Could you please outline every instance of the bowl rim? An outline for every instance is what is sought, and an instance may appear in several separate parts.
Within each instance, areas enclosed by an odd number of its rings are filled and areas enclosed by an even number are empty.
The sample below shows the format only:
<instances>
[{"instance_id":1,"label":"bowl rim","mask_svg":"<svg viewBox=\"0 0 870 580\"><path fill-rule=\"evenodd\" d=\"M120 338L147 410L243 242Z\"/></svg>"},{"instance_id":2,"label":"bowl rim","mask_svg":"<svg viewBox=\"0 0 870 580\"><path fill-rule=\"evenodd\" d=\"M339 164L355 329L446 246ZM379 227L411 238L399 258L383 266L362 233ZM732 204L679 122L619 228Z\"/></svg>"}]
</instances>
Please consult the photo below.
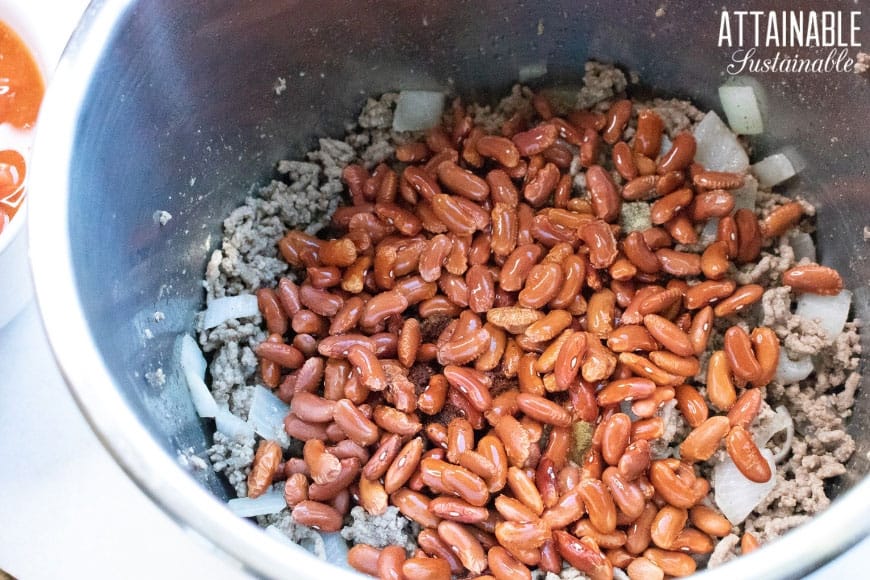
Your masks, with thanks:
<instances>
[{"instance_id":1,"label":"bowl rim","mask_svg":"<svg viewBox=\"0 0 870 580\"><path fill-rule=\"evenodd\" d=\"M103 445L135 483L179 525L230 556L248 571L271 578L291 570L306 578L354 578L358 575L320 560L296 545L288 545L264 533L253 524L240 521L222 502L201 486L156 442L113 386L113 377L100 354L83 312L73 269L67 216L70 172L78 119L90 80L105 48L137 0L97 0L88 7L62 58L43 103L32 160L32 189L52 192L51 200L42 195L31 198L29 238L37 302L49 342L62 374L78 406ZM859 542L870 533L870 478L866 477L842 495L809 525L803 525L749 555L702 573L701 578L755 578L792 577L812 571Z\"/></svg>"}]
</instances>

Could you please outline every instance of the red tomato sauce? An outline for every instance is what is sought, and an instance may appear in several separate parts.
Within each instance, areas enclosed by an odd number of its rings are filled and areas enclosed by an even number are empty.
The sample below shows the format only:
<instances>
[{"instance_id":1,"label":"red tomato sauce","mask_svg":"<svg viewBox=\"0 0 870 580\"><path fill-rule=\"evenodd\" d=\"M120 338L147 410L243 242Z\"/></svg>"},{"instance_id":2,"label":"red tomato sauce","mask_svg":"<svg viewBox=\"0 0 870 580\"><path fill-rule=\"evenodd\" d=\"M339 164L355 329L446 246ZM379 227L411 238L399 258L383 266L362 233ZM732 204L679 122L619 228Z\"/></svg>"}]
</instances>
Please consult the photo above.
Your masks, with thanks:
<instances>
[{"instance_id":1,"label":"red tomato sauce","mask_svg":"<svg viewBox=\"0 0 870 580\"><path fill-rule=\"evenodd\" d=\"M19 36L7 25L0 20L0 129L11 128L20 132L29 132L35 123L45 90L45 84L38 66L30 51ZM24 180L26 173L26 151L21 151L21 144L12 144L0 139L0 233L19 209L24 199ZM7 134L3 130L0 135Z\"/></svg>"}]
</instances>

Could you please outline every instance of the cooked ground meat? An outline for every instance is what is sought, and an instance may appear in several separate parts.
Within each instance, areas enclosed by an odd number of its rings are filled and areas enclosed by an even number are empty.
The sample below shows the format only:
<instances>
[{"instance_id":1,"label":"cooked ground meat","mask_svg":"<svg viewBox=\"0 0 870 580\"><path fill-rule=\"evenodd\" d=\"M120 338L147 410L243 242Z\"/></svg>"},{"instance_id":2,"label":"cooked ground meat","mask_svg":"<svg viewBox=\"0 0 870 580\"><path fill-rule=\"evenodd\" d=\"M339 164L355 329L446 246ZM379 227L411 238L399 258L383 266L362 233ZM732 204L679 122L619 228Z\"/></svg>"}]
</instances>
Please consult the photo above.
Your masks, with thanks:
<instances>
[{"instance_id":1,"label":"cooked ground meat","mask_svg":"<svg viewBox=\"0 0 870 580\"><path fill-rule=\"evenodd\" d=\"M718 542L708 561L714 567L739 553L739 534L750 530L763 543L798 525L829 504L824 482L845 472L845 464L856 448L845 428L861 378L857 371L860 348L858 337L859 320L849 323L841 335L829 338L816 323L793 315L795 297L788 287L778 287L783 272L796 264L788 233L767 246L756 263L733 269L729 274L740 284L758 283L768 288L758 306L718 324L711 337L710 349L721 348L723 330L729 325L770 326L779 334L785 352L793 356L814 355L817 371L808 379L792 385L771 384L766 390L767 401L754 429L772 415L771 406L784 405L794 419L796 432L790 453L778 469L774 490L736 531ZM309 153L304 161L279 161L275 179L252 195L225 220L222 243L209 259L204 282L207 300L253 292L262 287L273 287L280 276L294 276L277 252L277 242L290 228L301 227L313 235L323 229L340 201L342 169L350 163L360 163L369 169L393 156L397 145L420 138L419 133L396 133L391 127L398 94L389 92L376 99L368 99L355 124L350 125L344 140L320 139L317 149ZM210 385L216 401L244 420L248 416L251 395L258 380L258 362L253 350L266 336L260 318L243 321L232 320L199 334L199 341L209 358ZM417 526L391 506L383 516L371 516L361 507L353 507L341 534L346 540L379 546L402 545L409 554L416 546ZM589 108L604 112L615 99L624 98L629 81L619 68L592 62L586 65L584 83L573 100L553 99L553 109ZM254 454L255 440L235 441L218 432L208 455L215 470L224 474L240 498L247 494L246 480ZM513 116L532 118L532 90L518 84L496 106L471 104L467 110L477 124L495 134ZM687 101L655 99L634 106L652 108L662 117L669 138L694 127L705 115ZM315 530L293 523L289 510L258 518L261 526L271 526L318 554L323 552L323 541ZM653 445L656 457L674 456L689 427L671 402L658 410L665 423L665 435ZM770 191L757 191L751 175L737 201L739 207L753 207L761 217L791 199ZM650 203L623 203L621 221L626 231L649 226ZM424 341L433 343L450 319L428 319L421 324ZM576 195L587 195L585 174L575 155L570 168ZM408 377L419 393L434 369L416 364ZM569 580L582 576L567 564L560 575L535 573L536 578ZM813 206L800 198L806 214L797 231L812 233ZM693 380L703 395L707 353L701 359L701 371ZM493 394L515 383L495 379ZM713 462L701 464L701 475L709 476ZM447 405L440 419L458 412ZM602 153L599 162L609 168L613 165ZM634 132L634 120L625 133L628 139ZM390 381L409 380L401 376L388 375ZM615 182L623 183L622 177L613 172Z\"/></svg>"},{"instance_id":2,"label":"cooked ground meat","mask_svg":"<svg viewBox=\"0 0 870 580\"><path fill-rule=\"evenodd\" d=\"M377 516L369 514L362 506L356 506L350 510L351 521L341 531L341 536L352 543L364 543L380 548L390 545L401 545L409 555L417 546L415 539L419 531L419 526L401 515L397 507L390 506L383 515Z\"/></svg>"}]
</instances>

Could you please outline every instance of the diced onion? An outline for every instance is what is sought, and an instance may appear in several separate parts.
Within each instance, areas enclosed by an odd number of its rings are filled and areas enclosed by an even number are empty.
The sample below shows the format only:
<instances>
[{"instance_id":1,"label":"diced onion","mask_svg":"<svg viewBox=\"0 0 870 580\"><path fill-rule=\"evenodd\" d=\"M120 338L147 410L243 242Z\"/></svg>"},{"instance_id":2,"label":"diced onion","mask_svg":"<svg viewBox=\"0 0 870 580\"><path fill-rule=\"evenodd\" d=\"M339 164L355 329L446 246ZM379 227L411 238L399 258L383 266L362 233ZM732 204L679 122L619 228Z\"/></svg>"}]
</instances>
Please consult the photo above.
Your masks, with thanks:
<instances>
[{"instance_id":1,"label":"diced onion","mask_svg":"<svg viewBox=\"0 0 870 580\"><path fill-rule=\"evenodd\" d=\"M775 153L752 165L750 169L753 174L757 177L760 187L765 188L769 188L779 184L794 176L796 171L790 159L784 153Z\"/></svg>"},{"instance_id":2,"label":"diced onion","mask_svg":"<svg viewBox=\"0 0 870 580\"><path fill-rule=\"evenodd\" d=\"M351 569L347 562L348 546L346 540L341 536L340 532L334 532L332 533L322 533L320 534L324 542L325 556L327 561L346 568Z\"/></svg>"},{"instance_id":3,"label":"diced onion","mask_svg":"<svg viewBox=\"0 0 870 580\"><path fill-rule=\"evenodd\" d=\"M705 246L717 240L719 218L710 218L703 227L699 236L699 243Z\"/></svg>"},{"instance_id":4,"label":"diced onion","mask_svg":"<svg viewBox=\"0 0 870 580\"><path fill-rule=\"evenodd\" d=\"M444 106L444 94L440 92L428 91L409 90L400 92L393 118L393 131L415 131L428 129L440 123Z\"/></svg>"},{"instance_id":5,"label":"diced onion","mask_svg":"<svg viewBox=\"0 0 870 580\"><path fill-rule=\"evenodd\" d=\"M715 112L711 111L695 126L693 133L697 143L695 161L711 171L724 171L742 173L746 171L749 166L749 160L745 150L734 134Z\"/></svg>"},{"instance_id":6,"label":"diced onion","mask_svg":"<svg viewBox=\"0 0 870 580\"><path fill-rule=\"evenodd\" d=\"M777 367L774 378L775 381L783 385L796 383L806 378L813 370L813 364L811 358L807 356L802 357L797 360L792 360L784 350L781 350Z\"/></svg>"},{"instance_id":7,"label":"diced onion","mask_svg":"<svg viewBox=\"0 0 870 580\"><path fill-rule=\"evenodd\" d=\"M346 542L339 532L329 533L319 533L310 528L297 544L279 528L273 524L263 529L266 533L281 542L297 549L302 548L341 568L349 570L354 570L347 562L348 547Z\"/></svg>"},{"instance_id":8,"label":"diced onion","mask_svg":"<svg viewBox=\"0 0 870 580\"><path fill-rule=\"evenodd\" d=\"M232 439L246 440L254 437L254 429L250 424L233 414L226 408L219 408L215 416L216 427L218 431Z\"/></svg>"},{"instance_id":9,"label":"diced onion","mask_svg":"<svg viewBox=\"0 0 870 580\"><path fill-rule=\"evenodd\" d=\"M767 496L772 490L776 482L776 467L771 450L764 449L760 451L771 467L771 478L765 483L755 483L744 476L730 458L719 463L714 467L713 476L714 498L716 504L725 517L734 525L740 524Z\"/></svg>"},{"instance_id":10,"label":"diced onion","mask_svg":"<svg viewBox=\"0 0 870 580\"><path fill-rule=\"evenodd\" d=\"M277 513L286 508L287 505L282 491L271 490L256 498L235 498L228 501L228 506L238 517L251 517L270 514Z\"/></svg>"},{"instance_id":11,"label":"diced onion","mask_svg":"<svg viewBox=\"0 0 870 580\"><path fill-rule=\"evenodd\" d=\"M735 203L734 207L734 211L741 209L747 209L755 211L757 201L758 183L756 179L750 175L746 175L744 179L743 185L739 188L731 191Z\"/></svg>"},{"instance_id":12,"label":"diced onion","mask_svg":"<svg viewBox=\"0 0 870 580\"><path fill-rule=\"evenodd\" d=\"M778 433L784 430L786 431L786 438L779 452L773 456L776 463L781 462L789 453L793 439L794 433L794 422L791 415L785 407L781 405L775 409L775 414L765 426L756 435L756 443L761 449Z\"/></svg>"},{"instance_id":13,"label":"diced onion","mask_svg":"<svg viewBox=\"0 0 870 580\"><path fill-rule=\"evenodd\" d=\"M829 338L833 339L841 333L848 318L852 295L851 291L843 290L835 296L824 296L807 293L801 295L798 300L796 314L803 318L816 321L827 334Z\"/></svg>"},{"instance_id":14,"label":"diced onion","mask_svg":"<svg viewBox=\"0 0 870 580\"><path fill-rule=\"evenodd\" d=\"M793 232L789 238L789 242L794 251L795 261L799 262L801 260L805 258L809 259L812 262L816 262L817 256L815 245L810 234L803 232Z\"/></svg>"},{"instance_id":15,"label":"diced onion","mask_svg":"<svg viewBox=\"0 0 870 580\"><path fill-rule=\"evenodd\" d=\"M257 434L266 439L278 441L286 440L286 434L283 425L290 408L269 390L259 385L255 387L252 398L248 418L248 422Z\"/></svg>"},{"instance_id":16,"label":"diced onion","mask_svg":"<svg viewBox=\"0 0 870 580\"><path fill-rule=\"evenodd\" d=\"M282 542L288 545L292 546L296 545L287 535L274 525L269 525L264 529L265 533Z\"/></svg>"},{"instance_id":17,"label":"diced onion","mask_svg":"<svg viewBox=\"0 0 870 580\"><path fill-rule=\"evenodd\" d=\"M190 392L192 401L199 416L206 418L215 417L218 410L217 404L204 380L205 368L205 360L195 340L188 335L182 335L180 342L180 365Z\"/></svg>"},{"instance_id":18,"label":"diced onion","mask_svg":"<svg viewBox=\"0 0 870 580\"><path fill-rule=\"evenodd\" d=\"M667 152L671 149L673 144L669 137L666 133L661 136L660 151L663 154Z\"/></svg>"},{"instance_id":19,"label":"diced onion","mask_svg":"<svg viewBox=\"0 0 870 580\"><path fill-rule=\"evenodd\" d=\"M633 401L629 400L625 400L620 403L620 412L621 412L629 416L629 418L633 421L640 419L631 409Z\"/></svg>"},{"instance_id":20,"label":"diced onion","mask_svg":"<svg viewBox=\"0 0 870 580\"><path fill-rule=\"evenodd\" d=\"M547 74L548 70L546 61L536 63L532 63L518 67L518 81L522 83L535 79L543 77Z\"/></svg>"},{"instance_id":21,"label":"diced onion","mask_svg":"<svg viewBox=\"0 0 870 580\"><path fill-rule=\"evenodd\" d=\"M755 437L756 442L759 447L765 446L775 434L793 425L793 421L791 415L784 406L780 405L775 410L775 414L766 421L762 428L760 428Z\"/></svg>"},{"instance_id":22,"label":"diced onion","mask_svg":"<svg viewBox=\"0 0 870 580\"><path fill-rule=\"evenodd\" d=\"M205 418L214 418L218 410L216 402L203 379L185 372L185 376L191 396L192 401L199 416Z\"/></svg>"},{"instance_id":23,"label":"diced onion","mask_svg":"<svg viewBox=\"0 0 870 580\"><path fill-rule=\"evenodd\" d=\"M259 313L258 303L255 295L249 294L218 298L210 301L204 313L202 323L202 327L206 330L217 326L228 320L252 317Z\"/></svg>"},{"instance_id":24,"label":"diced onion","mask_svg":"<svg viewBox=\"0 0 870 580\"><path fill-rule=\"evenodd\" d=\"M187 372L189 371L201 379L204 379L207 366L206 360L197 343L191 336L186 334L181 336L180 349L180 357L182 368Z\"/></svg>"},{"instance_id":25,"label":"diced onion","mask_svg":"<svg viewBox=\"0 0 870 580\"><path fill-rule=\"evenodd\" d=\"M613 570L613 578L616 580L629 580L629 575L620 568L614 567Z\"/></svg>"},{"instance_id":26,"label":"diced onion","mask_svg":"<svg viewBox=\"0 0 870 580\"><path fill-rule=\"evenodd\" d=\"M736 134L753 135L762 133L764 128L760 107L754 89L749 86L724 85L719 88L719 97L729 125Z\"/></svg>"}]
</instances>

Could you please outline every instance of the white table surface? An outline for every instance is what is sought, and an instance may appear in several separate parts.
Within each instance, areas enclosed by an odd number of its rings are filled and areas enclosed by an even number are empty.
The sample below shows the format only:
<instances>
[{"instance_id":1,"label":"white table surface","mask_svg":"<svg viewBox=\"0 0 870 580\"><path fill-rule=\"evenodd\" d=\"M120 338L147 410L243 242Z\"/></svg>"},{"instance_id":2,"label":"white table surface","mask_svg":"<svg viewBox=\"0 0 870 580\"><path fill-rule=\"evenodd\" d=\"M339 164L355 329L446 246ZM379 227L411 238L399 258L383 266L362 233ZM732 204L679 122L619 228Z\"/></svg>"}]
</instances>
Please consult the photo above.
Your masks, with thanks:
<instances>
[{"instance_id":1,"label":"white table surface","mask_svg":"<svg viewBox=\"0 0 870 580\"><path fill-rule=\"evenodd\" d=\"M239 579L244 577L222 558L172 521L144 495L116 464L95 437L73 401L52 357L33 302L0 333L0 469L0 569L22 579L59 578L188 578ZM83 0L14 0L33 15L42 36L46 62L55 62L87 1ZM866 564L870 559L870 539L810 577L815 580L866 576Z\"/></svg>"}]
</instances>

